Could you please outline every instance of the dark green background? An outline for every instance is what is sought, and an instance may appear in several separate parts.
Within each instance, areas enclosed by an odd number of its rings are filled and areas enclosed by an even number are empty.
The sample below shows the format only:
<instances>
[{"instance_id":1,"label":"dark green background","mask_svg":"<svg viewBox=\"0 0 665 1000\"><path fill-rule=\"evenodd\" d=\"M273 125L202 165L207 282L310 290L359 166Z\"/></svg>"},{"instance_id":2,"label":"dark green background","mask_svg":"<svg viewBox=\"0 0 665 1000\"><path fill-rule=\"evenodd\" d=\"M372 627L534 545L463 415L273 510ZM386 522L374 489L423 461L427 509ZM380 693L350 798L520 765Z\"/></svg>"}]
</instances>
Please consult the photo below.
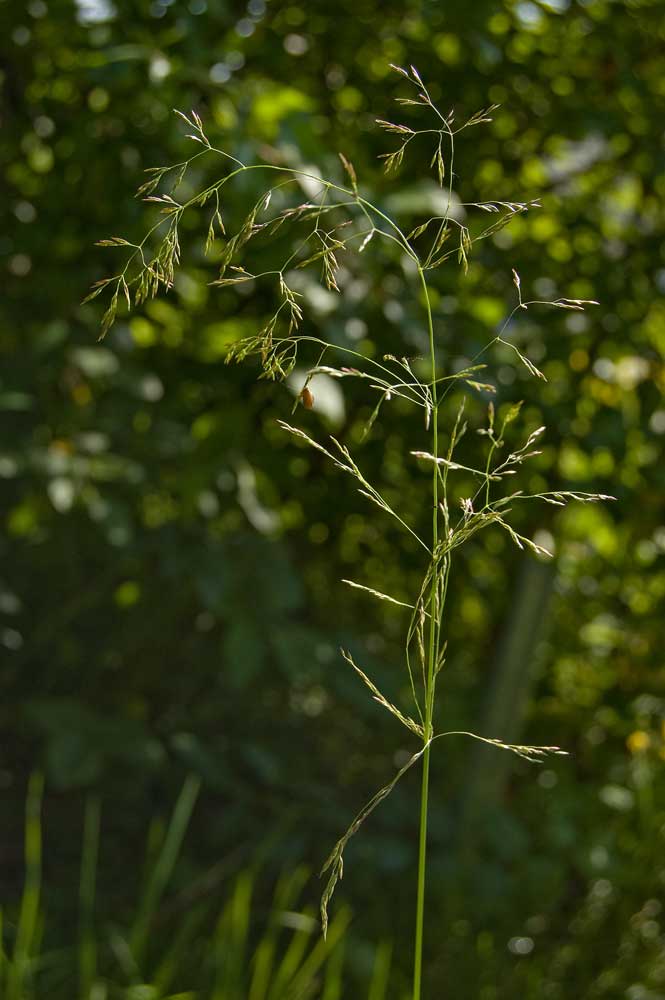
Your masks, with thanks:
<instances>
[{"instance_id":1,"label":"dark green background","mask_svg":"<svg viewBox=\"0 0 665 1000\"><path fill-rule=\"evenodd\" d=\"M405 695L401 656L403 620L338 582L348 576L410 600L422 569L420 559L317 455L298 449L275 425L291 411L293 396L282 386L256 381L256 365L224 366L226 345L261 326L274 304L267 283L248 296L208 287L217 270L203 255L204 214L190 216L182 272L173 292L119 322L101 346L97 338L102 306L78 304L92 282L112 272L111 251L93 247L94 240L117 234L139 239L153 215L133 194L146 169L191 155L173 107L198 110L215 142L251 162L275 157L343 179L337 151L352 159L364 190L413 228L436 195L425 146L410 151L398 176L383 177L377 156L394 146L373 121L391 117L404 85L388 63L414 63L444 109L456 107L459 119L493 102L501 105L493 123L460 136L454 187L462 200L542 198L543 207L479 248L465 277L453 262L433 275L436 335L442 364L474 355L513 304L512 266L530 294L596 298L601 306L586 314L528 313L520 343L549 377L546 385L512 374L507 354L492 357L501 403L523 399L526 421L548 425L544 448L524 484L612 493L615 505L525 509L518 526L554 537L557 557L547 568L491 532L469 545L454 567L449 615L449 656L441 688L440 727L565 747L573 756L537 768L462 740L441 742L433 758L427 970L432 996L592 998L665 997L662 930L665 726L663 597L665 593L665 413L664 78L665 12L662 2L586 2L350 3L81 2L1 2L2 318L0 324L0 670L1 896L11 905L21 891L22 810L28 773L43 766L47 778L45 863L52 910L64 920L75 911L83 801L92 789L104 800L100 906L113 913L132 897L137 855L151 817L168 809L187 771L205 780L179 878L183 882L225 856L240 866L267 848L271 866L320 862L354 813L414 747L370 699L336 652L348 645L393 699ZM397 967L409 969L419 785L412 771L349 849L342 894L355 908L348 953L360 970L365 942L395 937ZM398 260L374 245L350 269L340 299L306 290L307 325L315 335L375 353L420 353L426 344L422 309ZM416 521L428 518L426 481L407 453L427 444L420 417L396 408L386 412L356 457ZM332 424L317 410L297 414L310 433L355 441L372 405L360 389L344 384L344 417ZM261 192L254 179L238 183L224 208L230 232ZM521 936L534 944L528 956L514 954ZM254 260L272 259L264 242ZM484 420L479 400L471 426Z\"/></svg>"}]
</instances>

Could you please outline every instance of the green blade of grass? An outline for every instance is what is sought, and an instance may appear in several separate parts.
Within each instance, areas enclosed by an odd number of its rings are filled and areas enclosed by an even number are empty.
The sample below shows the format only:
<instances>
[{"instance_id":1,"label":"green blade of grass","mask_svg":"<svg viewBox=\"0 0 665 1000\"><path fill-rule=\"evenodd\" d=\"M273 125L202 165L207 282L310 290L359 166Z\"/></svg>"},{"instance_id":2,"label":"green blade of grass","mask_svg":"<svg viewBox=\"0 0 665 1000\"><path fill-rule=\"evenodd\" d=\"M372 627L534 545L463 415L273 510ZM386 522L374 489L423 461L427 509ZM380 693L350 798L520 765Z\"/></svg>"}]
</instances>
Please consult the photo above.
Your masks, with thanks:
<instances>
[{"instance_id":1,"label":"green blade of grass","mask_svg":"<svg viewBox=\"0 0 665 1000\"><path fill-rule=\"evenodd\" d=\"M252 978L249 993L249 1000L267 1000L272 978L278 940L283 928L278 919L280 913L294 908L309 874L308 868L301 866L293 872L282 874L275 890L269 926L255 951Z\"/></svg>"},{"instance_id":2,"label":"green blade of grass","mask_svg":"<svg viewBox=\"0 0 665 1000\"><path fill-rule=\"evenodd\" d=\"M160 962L150 977L157 989L160 997L164 996L166 1000L166 994L172 987L174 979L184 964L184 957L194 938L208 914L208 908L200 906L185 915L173 936L169 938L169 946Z\"/></svg>"},{"instance_id":3,"label":"green blade of grass","mask_svg":"<svg viewBox=\"0 0 665 1000\"><path fill-rule=\"evenodd\" d=\"M253 871L243 872L237 877L232 897L220 916L216 930L216 975L211 1000L244 1000L245 991L246 957L248 941L251 901L255 876Z\"/></svg>"},{"instance_id":4,"label":"green blade of grass","mask_svg":"<svg viewBox=\"0 0 665 1000\"><path fill-rule=\"evenodd\" d=\"M143 960L151 922L173 871L182 843L200 788L201 783L198 777L190 775L185 780L172 814L164 841L155 863L151 870L140 900L137 913L129 937L129 945L137 965L141 966Z\"/></svg>"},{"instance_id":5,"label":"green blade of grass","mask_svg":"<svg viewBox=\"0 0 665 1000\"><path fill-rule=\"evenodd\" d=\"M345 957L344 939L341 939L339 945L335 948L326 964L324 984L321 1000L342 1000L343 980L343 972Z\"/></svg>"},{"instance_id":6,"label":"green blade of grass","mask_svg":"<svg viewBox=\"0 0 665 1000\"><path fill-rule=\"evenodd\" d=\"M300 963L293 976L288 995L292 1000L296 1000L307 995L310 985L315 985L315 979L326 961L342 939L347 929L351 919L351 911L344 908L339 911L334 920L330 924L327 937L318 936L314 947L306 958Z\"/></svg>"},{"instance_id":7,"label":"green blade of grass","mask_svg":"<svg viewBox=\"0 0 665 1000\"><path fill-rule=\"evenodd\" d=\"M0 908L0 996L5 996L5 970L7 966L7 962L4 947L4 938L3 915L2 905Z\"/></svg>"},{"instance_id":8,"label":"green blade of grass","mask_svg":"<svg viewBox=\"0 0 665 1000\"><path fill-rule=\"evenodd\" d=\"M383 941L377 948L375 955L373 970L368 996L368 1000L385 1000L387 993L388 984L392 960L392 945L388 942Z\"/></svg>"},{"instance_id":9,"label":"green blade of grass","mask_svg":"<svg viewBox=\"0 0 665 1000\"><path fill-rule=\"evenodd\" d=\"M98 797L91 797L86 801L79 889L79 942L78 951L79 991L81 1000L91 1000L97 967L97 948L93 925L94 903L95 899L100 821L100 803Z\"/></svg>"},{"instance_id":10,"label":"green blade of grass","mask_svg":"<svg viewBox=\"0 0 665 1000\"><path fill-rule=\"evenodd\" d=\"M6 1000L28 1000L32 992L30 985L32 954L37 932L40 906L42 855L41 814L44 781L42 774L33 774L29 781L26 805L25 850L25 879L18 921L16 940L8 971Z\"/></svg>"},{"instance_id":11,"label":"green blade of grass","mask_svg":"<svg viewBox=\"0 0 665 1000\"><path fill-rule=\"evenodd\" d=\"M311 913L304 912L293 916L299 918L299 926L295 929L288 946L278 967L268 995L269 1000L283 1000L295 975L302 963L312 936L318 929L318 922L314 920Z\"/></svg>"}]
</instances>

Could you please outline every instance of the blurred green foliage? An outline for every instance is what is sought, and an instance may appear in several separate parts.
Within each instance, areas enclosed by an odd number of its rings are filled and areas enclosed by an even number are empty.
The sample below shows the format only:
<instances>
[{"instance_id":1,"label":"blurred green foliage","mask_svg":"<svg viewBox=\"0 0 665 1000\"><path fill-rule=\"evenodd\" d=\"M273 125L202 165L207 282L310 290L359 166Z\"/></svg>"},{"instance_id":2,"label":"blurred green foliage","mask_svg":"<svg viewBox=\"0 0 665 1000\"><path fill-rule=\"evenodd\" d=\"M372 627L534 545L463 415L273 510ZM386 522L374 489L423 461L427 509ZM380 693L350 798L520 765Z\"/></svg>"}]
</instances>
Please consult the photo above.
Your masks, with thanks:
<instances>
[{"instance_id":1,"label":"blurred green foliage","mask_svg":"<svg viewBox=\"0 0 665 1000\"><path fill-rule=\"evenodd\" d=\"M274 885L259 927L253 898L261 873L258 863L237 873L231 885L224 884L231 873L221 865L207 875L207 886L193 880L183 886L173 885L173 874L199 790L198 778L186 778L168 822L151 826L142 880L132 908L120 924L98 921L96 913L96 881L101 820L99 800L91 797L86 804L80 874L78 924L59 929L60 947L52 952L44 947L45 936L50 944L52 930L44 904L41 865L43 776L32 775L27 794L25 845L25 883L16 924L10 923L0 958L0 994L7 1000L35 1000L42 997L88 1000L225 1000L298 1000L316 995L328 1000L341 1000L344 971L344 935L350 916L347 908L339 911L325 941L312 912L295 910L309 873L303 866L281 874ZM386 945L377 948L370 967L370 1000L383 1000L390 958ZM205 890L213 886L224 893L222 905Z\"/></svg>"},{"instance_id":2,"label":"blurred green foliage","mask_svg":"<svg viewBox=\"0 0 665 1000\"><path fill-rule=\"evenodd\" d=\"M101 307L77 305L91 284L113 269L94 239L143 234L147 207L130 196L149 166L177 162L190 152L172 107L196 108L224 146L250 160L268 156L340 173L338 149L353 161L363 187L416 225L438 196L426 170L416 183L381 176L377 156L388 148L373 119L389 116L399 87L387 64L412 61L431 84L432 97L464 114L500 102L495 121L459 147L455 190L461 200L541 198L543 207L486 242L464 278L455 267L438 272L434 318L441 351L455 365L482 346L512 300L511 266L535 294L597 298L602 306L588 314L529 314L518 334L549 382L533 385L497 352L498 405L523 398L525 419L549 426L545 448L526 486L597 490L617 496L616 505L528 515L520 530L556 538L556 564L546 571L491 533L467 550L454 571L444 725L565 746L573 756L539 771L452 743L434 756L428 969L434 996L453 981L460 997L659 997L665 992L662 929L664 789L665 388L665 158L662 141L664 11L650 0L551 0L473 4L342 2L332 5L124 0L0 2L3 202L0 344L0 617L3 831L2 899L18 899L21 889L21 819L27 775L38 761L46 767L54 910L65 919L76 909L78 839L68 836L82 794L92 789L113 805L107 835L115 863L99 875L110 909L133 898L136 847L149 816L162 812L187 770L203 778L203 807L191 830L189 870L235 851L240 864L275 829L277 862L319 863L347 818L396 767L395 729L369 704L337 654L340 644L357 651L389 696L399 700L401 618L338 584L341 577L384 579L385 590L408 599L419 572L418 552L403 549L320 458L283 440L274 419L289 416L294 397L284 388L256 381L253 367L224 368L224 347L271 314L270 290L257 287L250 295L208 288L216 269L202 253L205 220L184 244L184 269L173 291L96 343ZM309 321L330 340L373 353L421 354L426 330L409 278L391 258L368 247L361 272L351 260L340 298L303 283ZM349 854L345 895L356 906L355 941L409 935L416 840L415 783L404 781ZM420 427L397 405L362 447L362 466L402 498L414 521L428 516L409 453ZM338 407L306 415L312 430L358 440L368 404L347 385ZM230 230L258 192L246 180L227 209ZM496 717L509 731L484 729Z\"/></svg>"}]
</instances>

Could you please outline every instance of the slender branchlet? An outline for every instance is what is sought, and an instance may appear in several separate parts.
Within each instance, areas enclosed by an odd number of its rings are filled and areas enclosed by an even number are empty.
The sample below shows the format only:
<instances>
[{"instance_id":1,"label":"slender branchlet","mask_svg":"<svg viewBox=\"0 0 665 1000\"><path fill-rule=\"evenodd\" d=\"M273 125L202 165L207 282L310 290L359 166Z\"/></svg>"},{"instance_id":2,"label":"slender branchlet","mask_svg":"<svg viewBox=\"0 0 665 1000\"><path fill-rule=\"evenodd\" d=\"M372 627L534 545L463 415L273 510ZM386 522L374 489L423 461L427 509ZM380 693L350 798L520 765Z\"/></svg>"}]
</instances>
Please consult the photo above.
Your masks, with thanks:
<instances>
[{"instance_id":1,"label":"slender branchlet","mask_svg":"<svg viewBox=\"0 0 665 1000\"><path fill-rule=\"evenodd\" d=\"M449 262L460 265L466 274L476 245L496 234L517 216L539 206L538 200L463 203L464 219L476 212L495 216L488 226L466 226L453 211L455 142L463 131L489 121L497 106L478 112L457 126L453 112L442 113L415 68L394 67L411 90L397 102L426 116L425 127L378 119L378 125L398 141L397 149L385 154L385 171L398 170L415 139L430 144L430 167L446 194L444 214L426 220L409 232L364 195L353 165L340 153L344 179L324 179L312 172L271 163L244 163L212 144L199 115L177 112L200 148L189 158L171 166L152 168L137 194L158 207L160 215L139 244L116 236L99 244L124 250L126 257L117 274L96 283L85 302L105 292L110 299L102 320L102 337L112 327L122 300L129 309L171 288L181 257L179 229L184 213L199 210L206 212L205 251L221 247L214 287L228 287L249 282L264 282L274 289L274 310L259 330L229 347L227 361L258 357L262 378L284 380L293 370L301 351L313 358L297 400L309 410L315 403L308 384L315 375L362 380L376 401L363 432L369 435L384 406L396 398L422 410L430 450L411 452L413 461L430 467L432 523L425 538L367 477L346 444L333 438L323 443L299 428L279 420L280 427L304 445L318 451L354 481L361 496L385 514L401 533L415 541L423 559L422 583L410 602L402 601L368 584L349 580L343 582L374 599L405 609L404 664L413 706L407 711L393 704L349 652L341 651L344 659L367 688L373 699L406 729L417 745L406 764L363 807L332 851L321 871L328 875L321 903L323 934L328 928L328 906L344 868L344 850L349 840L413 765L421 763L422 777L412 1000L421 998L430 753L441 737L465 736L511 752L531 762L565 751L553 746L521 746L469 732L437 732L435 688L446 658L446 601L452 563L458 549L481 530L493 526L506 532L515 545L542 558L551 554L511 525L511 511L526 501L555 505L613 499L602 494L559 491L536 493L510 492L508 478L535 455L544 427L536 428L514 445L512 425L519 420L521 403L512 404L499 421L491 400L487 407L487 424L477 432L487 440L484 464L479 469L461 460L459 451L468 429L464 414L467 395L474 402L495 392L486 371L493 347L503 345L536 380L546 376L510 338L516 315L539 306L581 311L593 301L561 297L548 302L523 298L519 273L511 271L517 299L494 336L463 369L446 371L437 352L442 333L436 332L429 291L430 273ZM305 332L303 301L292 278L297 269L317 270L324 288L339 293L341 256L364 253L370 244L384 244L410 260L415 278L414 297L424 305L423 321L429 346L428 375L409 358L386 354L377 359ZM294 227L291 253L268 270L256 273L242 263L248 243L258 237L269 238L284 227ZM253 172L265 177L266 186L235 233L229 235L222 217L236 180ZM222 160L221 176L187 199L179 201L175 195L193 163L203 158ZM461 397L456 419L447 432L438 424L442 402L455 390ZM472 495L460 495L454 486L457 471L476 484ZM304 202L295 197L303 188L311 192Z\"/></svg>"}]
</instances>

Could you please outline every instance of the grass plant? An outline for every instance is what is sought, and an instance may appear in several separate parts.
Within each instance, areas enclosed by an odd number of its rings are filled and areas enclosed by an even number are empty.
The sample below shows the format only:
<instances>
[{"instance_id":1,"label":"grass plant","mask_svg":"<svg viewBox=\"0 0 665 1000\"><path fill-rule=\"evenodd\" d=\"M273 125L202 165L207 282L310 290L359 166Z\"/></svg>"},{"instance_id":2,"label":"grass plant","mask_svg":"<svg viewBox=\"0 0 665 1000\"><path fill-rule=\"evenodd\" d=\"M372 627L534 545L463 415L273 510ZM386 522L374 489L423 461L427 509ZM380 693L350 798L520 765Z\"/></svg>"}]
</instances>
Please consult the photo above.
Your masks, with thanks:
<instances>
[{"instance_id":1,"label":"grass plant","mask_svg":"<svg viewBox=\"0 0 665 1000\"><path fill-rule=\"evenodd\" d=\"M517 547L547 558L544 546L516 530L510 515L525 502L555 505L609 499L602 494L560 491L528 493L509 486L522 465L538 454L543 427L528 427L517 437L520 402L496 410L491 398L496 389L487 368L498 345L535 380L546 378L513 336L523 313L542 307L581 312L594 301L563 297L545 301L524 296L519 273L513 269L514 302L508 306L506 318L484 347L461 367L453 367L445 355L444 332L433 310L431 291L439 268L457 266L466 274L474 251L518 216L538 207L538 201L465 202L459 207L456 201L455 147L459 136L490 121L496 107L489 107L460 122L437 107L416 68L392 67L403 79L405 95L398 100L410 122L377 120L397 145L385 155L386 172L397 171L414 148L428 147L429 166L444 194L445 210L409 230L364 193L352 163L340 154L342 178L323 178L316 172L273 163L245 163L213 144L199 114L178 112L198 150L190 157L172 166L152 168L138 195L159 208L160 216L139 244L114 235L100 245L126 249L125 262L117 273L94 286L87 300L103 293L111 297L102 320L102 336L111 328L123 299L129 310L172 288L181 256L180 227L184 214L203 209L207 215L206 252L218 247L219 274L210 284L220 288L267 283L274 288L275 308L260 330L230 346L228 361L258 357L263 378L281 381L289 377L302 354L309 364L298 399L307 411L317 404L309 384L315 376L362 380L375 403L363 433L367 436L389 402L398 399L420 409L429 446L411 451L412 460L428 470L428 495L422 498L432 511L426 534L388 500L380 485L370 482L348 444L333 437L322 442L300 427L281 420L279 426L299 444L316 450L356 484L359 494L417 546L423 561L421 585L408 604L382 591L381 582L343 581L376 599L403 606L406 613L404 664L412 699L408 710L392 703L346 649L341 654L372 696L412 737L416 746L406 764L367 802L335 845L322 868L326 880L320 904L324 938L330 928L327 908L344 870L344 851L351 837L412 767L421 768L419 846L416 876L412 1000L421 1000L426 899L430 757L441 739L457 736L479 740L534 762L563 751L557 746L520 746L471 732L441 732L437 727L437 689L446 660L446 609L451 567L459 549L488 527L504 531ZM303 298L292 279L299 269L317 270L327 291L340 291L340 256L366 253L383 244L388 263L398 262L413 279L413 294L421 308L429 354L425 360L387 354L380 358L367 357L348 344L332 343L306 332ZM256 173L265 178L266 186L232 236L223 219L236 182ZM293 249L269 269L251 270L250 243L259 240L264 247L277 232L290 225L294 230ZM484 462L472 466L463 452L468 429L465 406L486 408L486 422L478 430L486 445ZM220 176L180 201L176 195L194 164L205 158L222 163ZM453 425L441 426L442 404L455 394L458 401ZM456 473L475 484L470 493L456 487ZM298 196L304 187L309 195L303 202Z\"/></svg>"},{"instance_id":2,"label":"grass plant","mask_svg":"<svg viewBox=\"0 0 665 1000\"><path fill-rule=\"evenodd\" d=\"M198 778L186 779L167 823L156 824L148 839L143 882L127 921L110 918L96 890L101 820L100 802L92 797L86 805L80 871L78 936L54 927L44 899L48 895L42 882L42 776L34 775L27 793L23 890L16 914L11 908L0 908L0 996L5 1000L271 1000L343 1000L345 970L343 942L351 912L342 907L331 924L327 940L321 938L314 908L302 904L302 891L311 873L304 867L282 873L276 883L267 911L258 922L254 899L259 873L259 864L240 870L223 888L221 905L217 888L192 902L190 886L180 893L173 888L173 876L199 790ZM377 949L370 987L370 1000L385 1000L390 963L390 951L384 946Z\"/></svg>"}]
</instances>

